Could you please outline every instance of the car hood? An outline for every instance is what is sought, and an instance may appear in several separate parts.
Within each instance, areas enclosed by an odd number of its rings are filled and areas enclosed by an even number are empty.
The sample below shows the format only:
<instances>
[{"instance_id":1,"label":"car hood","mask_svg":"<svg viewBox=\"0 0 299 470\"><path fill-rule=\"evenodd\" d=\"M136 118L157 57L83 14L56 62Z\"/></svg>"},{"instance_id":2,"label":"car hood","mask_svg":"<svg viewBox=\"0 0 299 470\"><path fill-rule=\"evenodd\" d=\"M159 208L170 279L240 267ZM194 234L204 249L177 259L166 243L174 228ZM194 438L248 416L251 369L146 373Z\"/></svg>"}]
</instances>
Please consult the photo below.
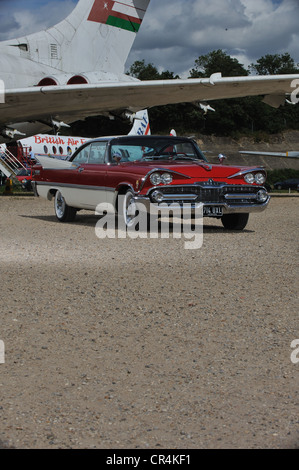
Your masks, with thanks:
<instances>
[{"instance_id":1,"label":"car hood","mask_svg":"<svg viewBox=\"0 0 299 470\"><path fill-rule=\"evenodd\" d=\"M130 172L134 171L135 175L144 176L156 169L156 170L173 171L192 178L226 178L235 174L241 171L245 172L255 168L251 166L232 166L217 164L211 164L207 162L180 162L175 162L171 163L164 161L156 161L154 162L144 162L122 163L118 165L124 169L130 167Z\"/></svg>"}]
</instances>

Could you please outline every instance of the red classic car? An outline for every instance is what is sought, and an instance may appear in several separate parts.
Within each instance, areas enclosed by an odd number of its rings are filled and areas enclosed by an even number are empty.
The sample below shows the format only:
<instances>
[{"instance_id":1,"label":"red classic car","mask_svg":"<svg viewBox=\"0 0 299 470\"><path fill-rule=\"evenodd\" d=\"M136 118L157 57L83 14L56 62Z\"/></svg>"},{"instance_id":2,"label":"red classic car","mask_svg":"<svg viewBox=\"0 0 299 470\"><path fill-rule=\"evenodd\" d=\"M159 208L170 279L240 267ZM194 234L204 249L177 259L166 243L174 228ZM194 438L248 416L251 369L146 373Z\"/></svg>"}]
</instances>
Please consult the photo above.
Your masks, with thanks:
<instances>
[{"instance_id":1,"label":"red classic car","mask_svg":"<svg viewBox=\"0 0 299 470\"><path fill-rule=\"evenodd\" d=\"M191 204L203 203L203 216L221 218L224 227L228 229L241 230L246 226L250 212L260 212L266 208L270 198L264 186L267 174L263 168L233 166L217 164L210 164L194 140L188 138L168 136L125 136L93 139L81 146L67 162L46 157L40 158L40 164L34 167L32 184L35 194L50 200L54 198L55 213L60 222L73 220L78 210L83 209L95 210L99 203L111 203L123 216L128 225L132 218L132 205L141 202L149 209L152 203L159 208L159 204ZM123 207L118 207L121 198Z\"/></svg>"}]
</instances>

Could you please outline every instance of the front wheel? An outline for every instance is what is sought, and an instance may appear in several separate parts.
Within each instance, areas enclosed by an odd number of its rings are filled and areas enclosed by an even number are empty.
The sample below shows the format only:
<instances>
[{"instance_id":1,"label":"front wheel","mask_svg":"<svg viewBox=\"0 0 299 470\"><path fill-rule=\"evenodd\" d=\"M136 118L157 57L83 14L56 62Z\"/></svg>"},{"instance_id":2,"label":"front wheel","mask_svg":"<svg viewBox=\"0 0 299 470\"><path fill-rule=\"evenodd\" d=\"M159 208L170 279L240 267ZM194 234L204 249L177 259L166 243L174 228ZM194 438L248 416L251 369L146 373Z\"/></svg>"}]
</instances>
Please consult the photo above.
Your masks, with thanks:
<instances>
[{"instance_id":1,"label":"front wheel","mask_svg":"<svg viewBox=\"0 0 299 470\"><path fill-rule=\"evenodd\" d=\"M76 209L67 205L64 198L61 193L60 191L57 191L55 195L54 206L55 214L57 218L60 222L69 222L73 221L76 215Z\"/></svg>"},{"instance_id":2,"label":"front wheel","mask_svg":"<svg viewBox=\"0 0 299 470\"><path fill-rule=\"evenodd\" d=\"M249 214L247 213L239 213L235 214L226 214L221 217L221 220L223 225L225 229L232 230L243 230L247 224L249 218Z\"/></svg>"},{"instance_id":3,"label":"front wheel","mask_svg":"<svg viewBox=\"0 0 299 470\"><path fill-rule=\"evenodd\" d=\"M132 227L130 226L134 225L134 220L136 216L136 210L137 210L134 198L134 193L130 190L129 189L126 193L120 196L121 207L120 208L120 215L122 218L124 222L127 227Z\"/></svg>"}]
</instances>

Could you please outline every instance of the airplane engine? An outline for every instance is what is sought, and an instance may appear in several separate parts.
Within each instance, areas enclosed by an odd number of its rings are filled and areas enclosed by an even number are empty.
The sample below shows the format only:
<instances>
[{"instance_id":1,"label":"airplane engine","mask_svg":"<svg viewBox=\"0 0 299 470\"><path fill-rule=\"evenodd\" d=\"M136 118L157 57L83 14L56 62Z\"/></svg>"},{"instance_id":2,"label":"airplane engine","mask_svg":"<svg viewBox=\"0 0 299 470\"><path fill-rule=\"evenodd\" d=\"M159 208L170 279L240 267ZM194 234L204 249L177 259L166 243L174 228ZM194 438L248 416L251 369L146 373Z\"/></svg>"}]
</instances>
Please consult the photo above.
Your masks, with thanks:
<instances>
[{"instance_id":1,"label":"airplane engine","mask_svg":"<svg viewBox=\"0 0 299 470\"><path fill-rule=\"evenodd\" d=\"M42 78L37 84L37 86L61 86L73 84L85 84L89 83L86 77L82 75L78 74L79 75L73 74L61 74L57 75L53 75Z\"/></svg>"},{"instance_id":2,"label":"airplane engine","mask_svg":"<svg viewBox=\"0 0 299 470\"><path fill-rule=\"evenodd\" d=\"M99 72L88 72L83 74L79 73L80 74L66 74L50 75L42 78L37 84L37 86L60 86L69 85L90 84L94 84L99 83L103 81L111 81L115 80L116 82L120 78L112 74Z\"/></svg>"}]
</instances>

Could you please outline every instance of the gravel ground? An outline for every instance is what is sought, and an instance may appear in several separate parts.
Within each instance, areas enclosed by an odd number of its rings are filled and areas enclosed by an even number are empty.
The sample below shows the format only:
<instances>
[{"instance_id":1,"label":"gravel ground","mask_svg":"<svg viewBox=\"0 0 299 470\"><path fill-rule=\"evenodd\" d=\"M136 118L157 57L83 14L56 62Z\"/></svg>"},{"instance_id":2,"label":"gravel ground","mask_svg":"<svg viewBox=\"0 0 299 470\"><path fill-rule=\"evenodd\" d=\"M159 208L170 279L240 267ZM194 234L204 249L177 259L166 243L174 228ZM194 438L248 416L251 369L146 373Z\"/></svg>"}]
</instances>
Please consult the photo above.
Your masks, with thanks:
<instances>
[{"instance_id":1,"label":"gravel ground","mask_svg":"<svg viewBox=\"0 0 299 470\"><path fill-rule=\"evenodd\" d=\"M2 308L0 338L5 343L5 364L0 364L0 447L25 448L173 449L230 448L298 448L299 365L291 362L291 342L299 337L298 312L298 240L299 198L273 198L265 213L251 215L247 228L242 233L225 231L218 220L205 219L203 247L197 250L185 250L183 239L98 239L95 235L96 215L86 212L80 213L75 223L63 224L56 222L52 203L36 198L0 197L1 228L1 290Z\"/></svg>"}]
</instances>

